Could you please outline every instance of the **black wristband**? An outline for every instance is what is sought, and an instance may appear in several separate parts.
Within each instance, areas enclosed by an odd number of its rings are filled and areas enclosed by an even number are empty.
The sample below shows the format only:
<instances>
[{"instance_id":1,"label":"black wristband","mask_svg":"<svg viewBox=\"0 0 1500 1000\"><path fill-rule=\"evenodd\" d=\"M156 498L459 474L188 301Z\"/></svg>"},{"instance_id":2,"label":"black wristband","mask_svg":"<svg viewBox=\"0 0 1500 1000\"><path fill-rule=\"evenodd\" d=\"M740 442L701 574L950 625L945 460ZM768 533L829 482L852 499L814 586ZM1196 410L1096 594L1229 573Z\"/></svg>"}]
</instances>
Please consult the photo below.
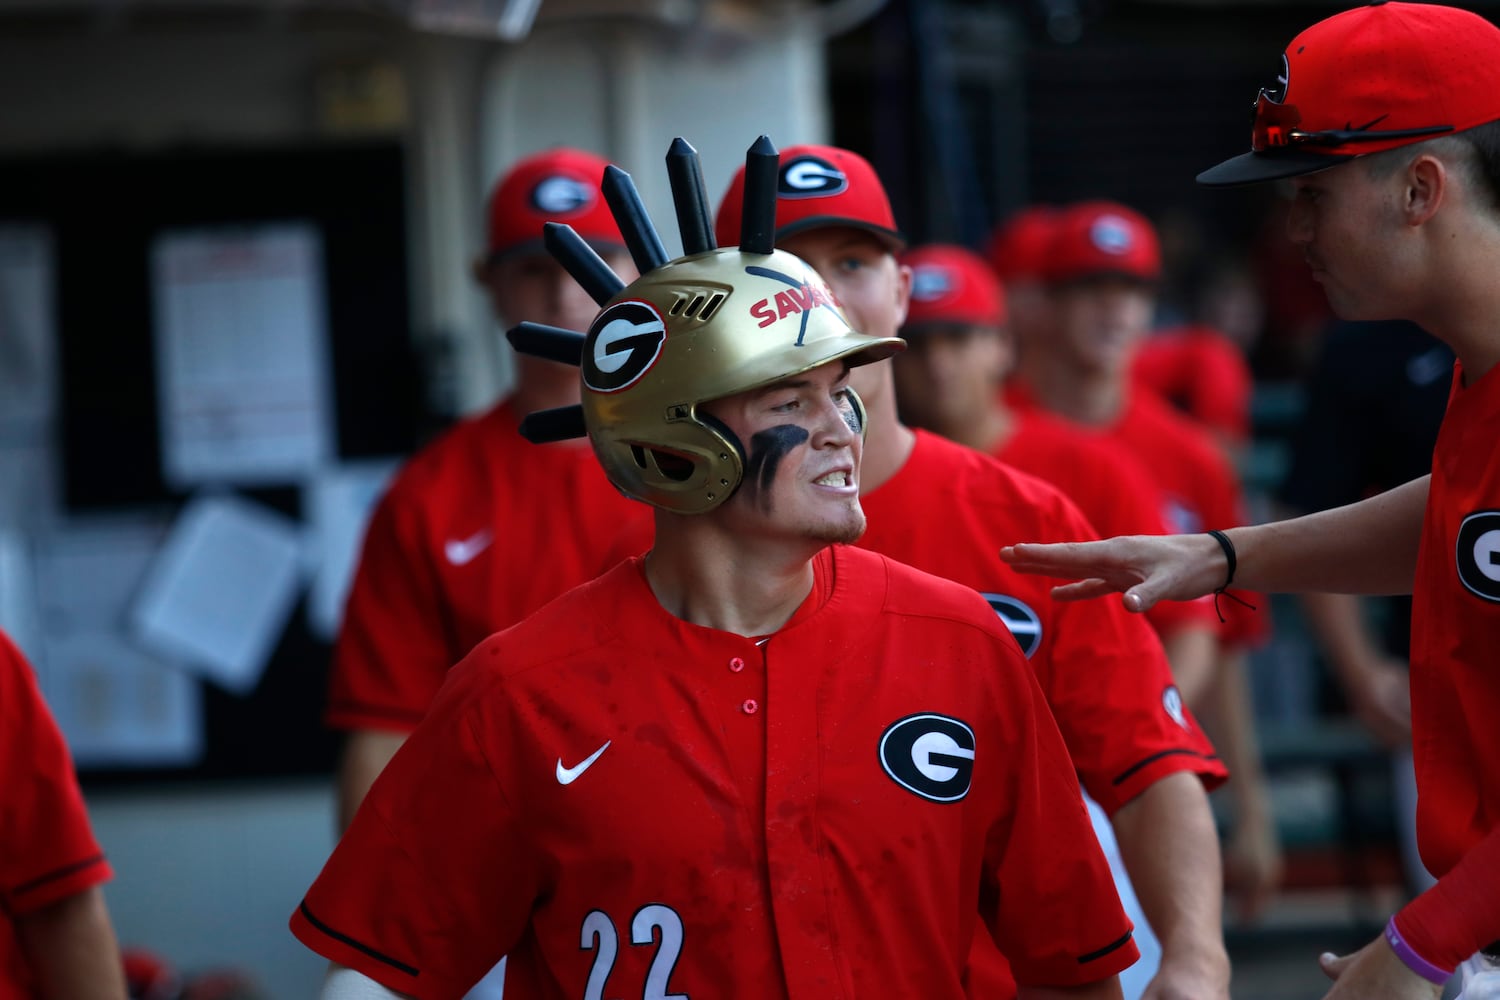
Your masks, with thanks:
<instances>
[{"instance_id":1,"label":"black wristband","mask_svg":"<svg viewBox=\"0 0 1500 1000\"><path fill-rule=\"evenodd\" d=\"M1225 581L1214 593L1223 593L1233 582L1237 567L1237 556L1233 543L1224 532L1216 529L1205 532L1217 541L1223 551L1227 561L1227 573Z\"/></svg>"},{"instance_id":2,"label":"black wristband","mask_svg":"<svg viewBox=\"0 0 1500 1000\"><path fill-rule=\"evenodd\" d=\"M1237 567L1237 556L1233 543L1223 531L1210 529L1205 533L1217 541L1224 553L1228 564L1225 582L1218 588L1214 590L1214 609L1221 623L1227 622L1218 605L1219 595L1223 595L1253 611L1257 610L1255 606L1227 590L1234 580Z\"/></svg>"}]
</instances>

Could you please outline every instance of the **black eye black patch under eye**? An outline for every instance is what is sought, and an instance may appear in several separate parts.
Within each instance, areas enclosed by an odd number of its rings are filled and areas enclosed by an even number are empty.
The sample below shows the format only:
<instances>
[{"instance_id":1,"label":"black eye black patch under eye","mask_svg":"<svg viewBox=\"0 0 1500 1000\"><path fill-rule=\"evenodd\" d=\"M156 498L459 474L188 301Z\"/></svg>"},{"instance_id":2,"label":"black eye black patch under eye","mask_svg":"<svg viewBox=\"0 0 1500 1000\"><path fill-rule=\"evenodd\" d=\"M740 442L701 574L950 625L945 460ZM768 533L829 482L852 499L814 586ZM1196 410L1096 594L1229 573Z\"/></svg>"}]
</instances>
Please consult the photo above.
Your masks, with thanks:
<instances>
[{"instance_id":1,"label":"black eye black patch under eye","mask_svg":"<svg viewBox=\"0 0 1500 1000\"><path fill-rule=\"evenodd\" d=\"M750 438L750 448L745 471L745 486L763 509L769 512L771 508L771 500L768 491L775 477L780 464L787 454L810 439L810 434L806 429L793 425L779 425L756 433Z\"/></svg>"}]
</instances>

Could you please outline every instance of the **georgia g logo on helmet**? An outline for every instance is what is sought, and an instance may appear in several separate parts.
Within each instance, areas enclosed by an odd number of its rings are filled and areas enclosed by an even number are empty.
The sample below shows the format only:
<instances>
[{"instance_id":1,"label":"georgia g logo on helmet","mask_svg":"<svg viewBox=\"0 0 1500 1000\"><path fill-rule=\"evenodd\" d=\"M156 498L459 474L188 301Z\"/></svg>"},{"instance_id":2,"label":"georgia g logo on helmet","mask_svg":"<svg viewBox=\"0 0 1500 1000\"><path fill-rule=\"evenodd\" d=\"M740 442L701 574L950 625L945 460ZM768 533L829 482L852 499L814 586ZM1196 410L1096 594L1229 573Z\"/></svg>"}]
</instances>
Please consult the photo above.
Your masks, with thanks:
<instances>
[{"instance_id":1,"label":"georgia g logo on helmet","mask_svg":"<svg viewBox=\"0 0 1500 1000\"><path fill-rule=\"evenodd\" d=\"M954 802L966 797L971 784L975 755L975 737L972 729L962 721L938 714L924 713L905 717L890 725L882 735L879 746L879 756L883 769L897 784L919 796L937 802Z\"/></svg>"},{"instance_id":2,"label":"georgia g logo on helmet","mask_svg":"<svg viewBox=\"0 0 1500 1000\"><path fill-rule=\"evenodd\" d=\"M666 338L664 318L648 302L628 300L616 304L601 312L591 325L585 339L581 362L582 378L585 386L596 392L609 393L622 390L640 379L659 357Z\"/></svg>"},{"instance_id":3,"label":"georgia g logo on helmet","mask_svg":"<svg viewBox=\"0 0 1500 1000\"><path fill-rule=\"evenodd\" d=\"M1455 554L1458 574L1464 587L1473 594L1487 601L1500 603L1500 509L1471 512L1462 520L1458 534Z\"/></svg>"},{"instance_id":4,"label":"georgia g logo on helmet","mask_svg":"<svg viewBox=\"0 0 1500 1000\"><path fill-rule=\"evenodd\" d=\"M829 196L843 192L848 186L847 176L837 167L823 158L803 154L782 165L778 181L778 196L782 198L797 198Z\"/></svg>"}]
</instances>

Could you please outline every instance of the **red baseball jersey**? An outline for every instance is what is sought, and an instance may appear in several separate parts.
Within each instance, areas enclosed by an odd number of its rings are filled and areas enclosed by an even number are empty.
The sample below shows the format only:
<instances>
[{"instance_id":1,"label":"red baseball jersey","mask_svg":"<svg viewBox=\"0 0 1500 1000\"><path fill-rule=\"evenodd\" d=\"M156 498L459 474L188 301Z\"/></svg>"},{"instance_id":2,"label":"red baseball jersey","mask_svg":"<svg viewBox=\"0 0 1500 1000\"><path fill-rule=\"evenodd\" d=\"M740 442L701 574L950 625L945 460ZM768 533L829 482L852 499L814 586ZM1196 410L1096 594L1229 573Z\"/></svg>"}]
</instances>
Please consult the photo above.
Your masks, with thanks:
<instances>
[{"instance_id":1,"label":"red baseball jersey","mask_svg":"<svg viewBox=\"0 0 1500 1000\"><path fill-rule=\"evenodd\" d=\"M649 509L618 494L586 444L533 445L518 434L518 417L505 403L482 415L460 422L407 463L373 513L336 646L326 721L335 728L410 731L422 717L449 669L488 636L519 621L561 593L599 574L609 545L632 519L649 520Z\"/></svg>"},{"instance_id":2,"label":"red baseball jersey","mask_svg":"<svg viewBox=\"0 0 1500 1000\"><path fill-rule=\"evenodd\" d=\"M1418 840L1424 862L1434 875L1443 875L1484 838L1500 827L1500 670L1500 438L1500 367L1493 368L1469 387L1462 386L1460 364L1435 450L1413 596L1411 659L1412 724L1418 788ZM1489 869L1497 875L1496 888L1500 893L1500 869Z\"/></svg>"},{"instance_id":3,"label":"red baseball jersey","mask_svg":"<svg viewBox=\"0 0 1500 1000\"><path fill-rule=\"evenodd\" d=\"M1098 537L1086 519L1055 487L984 455L927 432L918 431L912 454L893 478L860 499L869 525L858 545L978 590L1015 636L1032 665L1083 786L1109 815L1161 778L1179 771L1195 772L1210 790L1223 783L1228 773L1179 695L1160 643L1150 625L1115 602L1056 602L1050 593L1057 580L1017 572L999 558L1000 548L1018 541L1077 541ZM1013 997L1015 988L1005 961L984 934L978 934L970 958L970 994L977 997Z\"/></svg>"},{"instance_id":4,"label":"red baseball jersey","mask_svg":"<svg viewBox=\"0 0 1500 1000\"><path fill-rule=\"evenodd\" d=\"M534 998L685 995L722 998L961 997L968 945L981 914L1011 956L1021 982L1066 985L1105 978L1134 962L1136 949L1084 812L1066 750L1016 644L972 591L858 550L838 546L816 557L814 590L790 623L768 638L748 638L688 624L660 608L635 558L566 595L518 626L489 639L455 669L429 714L386 769L291 922L295 935L324 956L421 1000L458 997L503 955L509 955L506 992Z\"/></svg>"},{"instance_id":5,"label":"red baseball jersey","mask_svg":"<svg viewBox=\"0 0 1500 1000\"><path fill-rule=\"evenodd\" d=\"M1075 503L1101 537L1138 534L1162 534L1168 530L1163 519L1165 504L1152 478L1132 454L1102 442L1077 427L1038 409L1015 413L1016 427L994 455L1001 461L1049 483ZM1159 602L1145 615L1162 636L1184 627L1211 627L1216 621L1210 599L1189 602Z\"/></svg>"},{"instance_id":6,"label":"red baseball jersey","mask_svg":"<svg viewBox=\"0 0 1500 1000\"><path fill-rule=\"evenodd\" d=\"M7 636L0 632L0 917L0 1000L32 1000L31 976L18 941L13 918L28 914L107 881L113 873L93 836L66 744L43 700L29 664Z\"/></svg>"}]
</instances>

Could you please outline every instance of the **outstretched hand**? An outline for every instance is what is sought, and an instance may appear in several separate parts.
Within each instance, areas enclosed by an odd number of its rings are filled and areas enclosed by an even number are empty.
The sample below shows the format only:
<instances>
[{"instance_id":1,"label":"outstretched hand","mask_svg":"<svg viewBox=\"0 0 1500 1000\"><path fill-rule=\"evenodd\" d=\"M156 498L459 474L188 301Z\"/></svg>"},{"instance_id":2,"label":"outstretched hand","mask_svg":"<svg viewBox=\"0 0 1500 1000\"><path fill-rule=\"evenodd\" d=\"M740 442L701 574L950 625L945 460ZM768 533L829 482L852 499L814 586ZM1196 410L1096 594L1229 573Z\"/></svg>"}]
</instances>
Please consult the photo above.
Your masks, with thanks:
<instances>
[{"instance_id":1,"label":"outstretched hand","mask_svg":"<svg viewBox=\"0 0 1500 1000\"><path fill-rule=\"evenodd\" d=\"M1381 936L1351 955L1337 956L1326 953L1318 959L1324 973L1335 982L1323 1000L1438 1000L1443 988L1418 976L1405 966Z\"/></svg>"},{"instance_id":2,"label":"outstretched hand","mask_svg":"<svg viewBox=\"0 0 1500 1000\"><path fill-rule=\"evenodd\" d=\"M1041 544L1023 543L1001 549L1001 558L1019 571L1077 581L1055 587L1052 592L1057 600L1083 600L1121 591L1126 609L1143 613L1162 600L1188 601L1212 592L1224 582L1228 563L1217 541L1205 534L1155 536L1147 535L1122 536L1095 542Z\"/></svg>"}]
</instances>

